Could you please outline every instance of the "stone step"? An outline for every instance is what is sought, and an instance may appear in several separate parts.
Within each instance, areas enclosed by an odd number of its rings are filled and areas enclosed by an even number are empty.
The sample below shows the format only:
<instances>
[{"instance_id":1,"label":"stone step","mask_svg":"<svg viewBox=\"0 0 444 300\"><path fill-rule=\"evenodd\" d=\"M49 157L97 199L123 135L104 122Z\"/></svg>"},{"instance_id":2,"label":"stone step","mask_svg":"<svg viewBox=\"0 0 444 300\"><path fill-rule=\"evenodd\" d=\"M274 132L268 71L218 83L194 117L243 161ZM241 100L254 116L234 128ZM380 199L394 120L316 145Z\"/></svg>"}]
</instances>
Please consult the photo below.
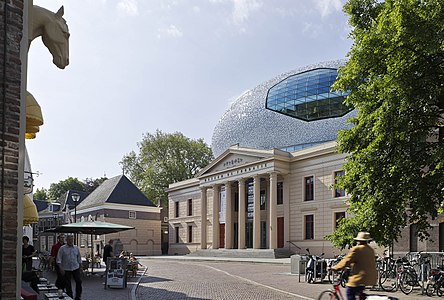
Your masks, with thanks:
<instances>
[{"instance_id":1,"label":"stone step","mask_svg":"<svg viewBox=\"0 0 444 300\"><path fill-rule=\"evenodd\" d=\"M269 259L282 258L286 258L290 257L293 253L292 253L287 249L200 249L195 252L188 254L188 256L211 257L216 257L239 258L265 258Z\"/></svg>"}]
</instances>

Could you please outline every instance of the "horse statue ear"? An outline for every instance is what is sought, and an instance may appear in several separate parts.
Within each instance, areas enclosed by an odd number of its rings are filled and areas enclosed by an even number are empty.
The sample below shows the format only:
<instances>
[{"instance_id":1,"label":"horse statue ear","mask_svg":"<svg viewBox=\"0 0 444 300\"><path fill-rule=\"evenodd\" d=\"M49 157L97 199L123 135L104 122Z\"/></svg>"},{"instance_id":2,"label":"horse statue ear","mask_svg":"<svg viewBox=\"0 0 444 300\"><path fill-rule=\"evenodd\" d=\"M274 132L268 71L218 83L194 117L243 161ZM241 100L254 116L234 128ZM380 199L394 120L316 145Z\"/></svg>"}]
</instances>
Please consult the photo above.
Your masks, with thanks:
<instances>
[{"instance_id":1,"label":"horse statue ear","mask_svg":"<svg viewBox=\"0 0 444 300\"><path fill-rule=\"evenodd\" d=\"M63 17L64 13L64 6L62 5L55 15L58 17L61 17L59 18Z\"/></svg>"}]
</instances>

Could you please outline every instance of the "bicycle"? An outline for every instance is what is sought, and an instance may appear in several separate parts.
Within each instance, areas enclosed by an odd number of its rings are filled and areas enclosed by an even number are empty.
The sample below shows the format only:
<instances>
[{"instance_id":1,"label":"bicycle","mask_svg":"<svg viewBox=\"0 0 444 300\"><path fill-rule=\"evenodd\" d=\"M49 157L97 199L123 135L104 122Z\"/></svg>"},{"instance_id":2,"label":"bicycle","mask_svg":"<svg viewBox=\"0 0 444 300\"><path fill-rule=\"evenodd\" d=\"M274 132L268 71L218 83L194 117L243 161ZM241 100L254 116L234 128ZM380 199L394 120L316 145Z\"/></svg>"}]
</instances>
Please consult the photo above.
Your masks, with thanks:
<instances>
[{"instance_id":1,"label":"bicycle","mask_svg":"<svg viewBox=\"0 0 444 300\"><path fill-rule=\"evenodd\" d=\"M340 287L340 283L338 280L333 283L333 289L329 289L321 292L322 293L318 296L317 300L343 300L347 299L343 297ZM384 295L369 295L363 292L359 295L359 300L363 300L365 299L370 300L374 299L381 300L397 300L397 298Z\"/></svg>"}]
</instances>

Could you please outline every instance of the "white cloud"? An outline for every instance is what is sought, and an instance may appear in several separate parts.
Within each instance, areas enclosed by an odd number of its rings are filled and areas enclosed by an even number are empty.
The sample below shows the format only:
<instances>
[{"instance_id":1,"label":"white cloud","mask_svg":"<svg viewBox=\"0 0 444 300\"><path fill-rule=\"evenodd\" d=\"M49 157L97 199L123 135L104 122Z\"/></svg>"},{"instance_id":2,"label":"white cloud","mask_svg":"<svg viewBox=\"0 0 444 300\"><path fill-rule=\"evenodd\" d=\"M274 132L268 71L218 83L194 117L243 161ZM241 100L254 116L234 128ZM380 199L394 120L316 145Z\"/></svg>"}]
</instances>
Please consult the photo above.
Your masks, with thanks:
<instances>
[{"instance_id":1,"label":"white cloud","mask_svg":"<svg viewBox=\"0 0 444 300\"><path fill-rule=\"evenodd\" d=\"M117 9L121 11L127 15L134 16L134 15L138 15L138 4L136 0L121 0L117 5Z\"/></svg>"},{"instance_id":2,"label":"white cloud","mask_svg":"<svg viewBox=\"0 0 444 300\"><path fill-rule=\"evenodd\" d=\"M175 38L178 37L182 37L183 35L182 31L174 25L171 24L166 31L168 35Z\"/></svg>"},{"instance_id":3,"label":"white cloud","mask_svg":"<svg viewBox=\"0 0 444 300\"><path fill-rule=\"evenodd\" d=\"M199 13L200 11L200 7L196 6L195 7L194 5L193 10L195 13Z\"/></svg>"},{"instance_id":4,"label":"white cloud","mask_svg":"<svg viewBox=\"0 0 444 300\"><path fill-rule=\"evenodd\" d=\"M179 38L183 36L183 32L177 27L175 25L171 24L168 28L164 29L159 29L158 32L157 37L158 39L162 38L162 36L166 35L173 38Z\"/></svg>"},{"instance_id":5,"label":"white cloud","mask_svg":"<svg viewBox=\"0 0 444 300\"><path fill-rule=\"evenodd\" d=\"M264 4L259 0L232 0L234 5L233 14L232 16L235 24L240 24L244 22L248 19L251 12L255 10L257 10Z\"/></svg>"},{"instance_id":6,"label":"white cloud","mask_svg":"<svg viewBox=\"0 0 444 300\"><path fill-rule=\"evenodd\" d=\"M320 13L322 17L324 17L336 11L341 11L343 6L342 1L340 0L314 0L314 1L316 8Z\"/></svg>"}]
</instances>

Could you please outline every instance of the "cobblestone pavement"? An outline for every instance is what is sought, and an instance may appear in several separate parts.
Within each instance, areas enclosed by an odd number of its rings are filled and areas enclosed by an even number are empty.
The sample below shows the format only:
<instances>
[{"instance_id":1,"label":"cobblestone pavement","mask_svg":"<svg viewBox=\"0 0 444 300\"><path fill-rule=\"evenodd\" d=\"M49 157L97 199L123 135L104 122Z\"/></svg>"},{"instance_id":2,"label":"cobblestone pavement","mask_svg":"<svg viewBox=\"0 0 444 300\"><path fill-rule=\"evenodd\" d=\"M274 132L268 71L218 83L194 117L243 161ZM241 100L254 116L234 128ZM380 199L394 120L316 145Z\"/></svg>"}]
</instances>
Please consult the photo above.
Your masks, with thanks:
<instances>
[{"instance_id":1,"label":"cobblestone pavement","mask_svg":"<svg viewBox=\"0 0 444 300\"><path fill-rule=\"evenodd\" d=\"M281 299L315 299L324 290L331 288L329 283L306 284L302 276L299 283L299 276L290 274L290 265L286 264L253 263L247 262L205 261L171 259L173 260L163 259L143 258L141 262L149 267L146 277L142 278L137 291L137 300L150 299ZM409 296L405 295L400 292L394 293L389 293L378 291L368 291L369 294L383 294L402 299L427 299L420 295L420 290L414 290Z\"/></svg>"},{"instance_id":2,"label":"cobblestone pavement","mask_svg":"<svg viewBox=\"0 0 444 300\"><path fill-rule=\"evenodd\" d=\"M278 300L285 299L316 299L320 292L331 287L329 283L306 284L302 276L299 283L299 276L290 274L290 264L267 263L215 260L198 260L185 257L164 257L144 257L139 259L142 264L148 266L148 270L145 275L140 269L137 278L129 278L127 289L104 289L104 279L97 275L83 278L83 300L119 300L128 299L132 300L157 299L161 300L176 299L203 300L208 299L274 299ZM400 292L394 293L388 293L376 291L370 291L371 295L379 293L396 297L400 299L427 299L428 297L420 295L420 291L416 289L408 297ZM45 271L43 275L51 282L55 282L55 272ZM140 283L137 288L138 279ZM102 268L99 273L105 270Z\"/></svg>"}]
</instances>

